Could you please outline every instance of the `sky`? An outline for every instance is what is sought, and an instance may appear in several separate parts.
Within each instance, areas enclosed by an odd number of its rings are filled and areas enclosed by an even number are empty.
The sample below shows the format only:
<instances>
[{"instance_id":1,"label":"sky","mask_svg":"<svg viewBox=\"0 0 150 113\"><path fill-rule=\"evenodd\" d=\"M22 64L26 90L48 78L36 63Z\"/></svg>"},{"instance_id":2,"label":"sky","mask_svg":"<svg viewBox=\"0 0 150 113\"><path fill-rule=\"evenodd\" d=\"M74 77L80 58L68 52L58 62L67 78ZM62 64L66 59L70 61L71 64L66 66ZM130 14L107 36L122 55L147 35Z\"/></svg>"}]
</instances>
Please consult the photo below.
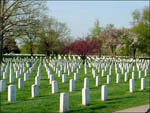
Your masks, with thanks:
<instances>
[{"instance_id":1,"label":"sky","mask_svg":"<svg viewBox=\"0 0 150 113\"><path fill-rule=\"evenodd\" d=\"M131 27L130 21L131 23L132 19L132 12L136 9L142 10L144 7L149 5L149 1L47 1L47 5L49 10L48 13L48 14L56 19L61 22L66 23L67 27L71 30L71 36L74 38L83 37L87 35L90 31L94 25L94 23L96 20L97 18L100 22L100 26L104 27L108 24L114 24L116 28L126 27L127 28Z\"/></svg>"}]
</instances>

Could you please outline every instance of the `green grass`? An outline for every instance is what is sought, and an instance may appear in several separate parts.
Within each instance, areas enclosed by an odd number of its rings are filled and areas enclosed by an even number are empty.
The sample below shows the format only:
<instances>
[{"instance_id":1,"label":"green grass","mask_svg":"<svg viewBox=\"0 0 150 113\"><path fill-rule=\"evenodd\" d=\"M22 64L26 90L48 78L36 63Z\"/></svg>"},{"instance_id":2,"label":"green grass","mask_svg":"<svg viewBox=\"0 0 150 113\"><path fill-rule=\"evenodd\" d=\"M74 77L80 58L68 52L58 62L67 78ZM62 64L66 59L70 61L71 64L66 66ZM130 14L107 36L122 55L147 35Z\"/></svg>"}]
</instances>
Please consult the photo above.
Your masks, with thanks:
<instances>
[{"instance_id":1,"label":"green grass","mask_svg":"<svg viewBox=\"0 0 150 113\"><path fill-rule=\"evenodd\" d=\"M73 77L73 72L69 77L66 73L67 77L67 82L62 84L61 80L55 72L53 72L51 68L50 68L54 76L54 79L58 81L58 93L56 94L52 94L51 91L51 85L49 84L49 80L47 76L46 70L43 64L42 63L41 74L41 79L39 89L39 97L35 98L31 98L31 87L35 80L35 76L37 75L37 69L39 64L38 63L36 67L34 70L27 81L24 82L24 89L22 90L18 89L18 82L16 78L13 84L15 84L17 89L17 94L16 101L14 102L8 102L7 93L8 95L8 87L6 88L6 92L0 93L1 97L0 99L1 103L0 108L1 106L1 112L59 112L59 103L60 93L63 92L68 92L69 94L69 112L112 112L124 109L141 105L148 104L149 102L149 77L144 77L144 71L142 71L142 77L146 78L146 89L143 91L140 90L140 85L141 81L138 77L138 73L136 68L135 79L135 89L134 93L130 93L129 90L129 81L125 83L123 75L120 75L121 79L119 84L116 83L116 79L115 68L113 65L111 80L110 84L106 86L108 86L108 100L106 101L101 101L101 86L105 84L106 84L106 75L108 75L108 69L104 77L101 77L101 69L99 74L97 71L98 76L100 76L100 86L96 87L95 79L93 78L92 73L92 68L88 68L88 74L86 75L84 74L84 70L83 66L81 67L80 72L78 79L75 83L75 91L71 93L69 91L69 80L74 78ZM85 76L89 78L90 98L90 105L88 106L83 106L82 103L82 90ZM131 78L132 74L131 70L128 77ZM7 77L7 86L11 83L8 82L9 79ZM19 77L23 78L23 74ZM119 68L118 71L120 72Z\"/></svg>"}]
</instances>

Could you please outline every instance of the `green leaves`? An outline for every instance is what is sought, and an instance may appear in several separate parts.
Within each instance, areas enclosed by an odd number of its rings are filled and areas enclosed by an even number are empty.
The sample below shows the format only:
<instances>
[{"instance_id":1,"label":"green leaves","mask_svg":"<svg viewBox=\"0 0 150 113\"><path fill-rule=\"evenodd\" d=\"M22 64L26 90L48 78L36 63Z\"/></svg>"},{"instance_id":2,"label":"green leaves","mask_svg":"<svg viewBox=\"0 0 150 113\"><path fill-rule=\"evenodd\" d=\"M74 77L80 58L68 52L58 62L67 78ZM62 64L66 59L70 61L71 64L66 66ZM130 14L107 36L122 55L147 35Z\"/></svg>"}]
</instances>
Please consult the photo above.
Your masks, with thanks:
<instances>
[{"instance_id":1,"label":"green leaves","mask_svg":"<svg viewBox=\"0 0 150 113\"><path fill-rule=\"evenodd\" d=\"M135 10L133 13L133 22L131 23L135 23L137 24L132 24L132 30L137 34L138 38L138 46L137 46L140 50L142 52L148 54L146 55L150 55L150 48L149 50L150 46L150 27L149 29L150 23L150 14L149 9L150 8L146 7L140 12L139 10Z\"/></svg>"}]
</instances>

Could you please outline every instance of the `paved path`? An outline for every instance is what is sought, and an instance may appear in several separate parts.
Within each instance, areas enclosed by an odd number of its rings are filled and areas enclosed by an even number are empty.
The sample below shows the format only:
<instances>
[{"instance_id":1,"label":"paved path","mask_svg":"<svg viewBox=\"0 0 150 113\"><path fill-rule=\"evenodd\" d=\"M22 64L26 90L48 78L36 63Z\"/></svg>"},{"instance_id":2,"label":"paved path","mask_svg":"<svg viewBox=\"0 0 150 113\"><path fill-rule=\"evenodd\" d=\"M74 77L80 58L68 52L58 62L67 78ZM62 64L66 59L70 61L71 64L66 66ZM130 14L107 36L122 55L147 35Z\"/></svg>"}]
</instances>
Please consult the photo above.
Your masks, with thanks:
<instances>
[{"instance_id":1,"label":"paved path","mask_svg":"<svg viewBox=\"0 0 150 113\"><path fill-rule=\"evenodd\" d=\"M123 113L127 113L136 112L144 113L149 109L149 105L144 105L136 107L123 110L115 112L113 113L119 113L119 112Z\"/></svg>"}]
</instances>

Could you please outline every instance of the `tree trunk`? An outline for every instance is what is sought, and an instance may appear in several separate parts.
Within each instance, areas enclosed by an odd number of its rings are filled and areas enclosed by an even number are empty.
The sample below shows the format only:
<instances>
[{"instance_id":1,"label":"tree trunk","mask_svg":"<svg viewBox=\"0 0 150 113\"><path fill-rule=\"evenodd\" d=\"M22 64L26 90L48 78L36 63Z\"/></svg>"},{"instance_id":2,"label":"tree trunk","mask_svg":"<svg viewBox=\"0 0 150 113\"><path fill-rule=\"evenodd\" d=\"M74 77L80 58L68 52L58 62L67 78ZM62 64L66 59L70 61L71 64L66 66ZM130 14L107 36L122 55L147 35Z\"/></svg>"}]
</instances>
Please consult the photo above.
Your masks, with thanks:
<instances>
[{"instance_id":1,"label":"tree trunk","mask_svg":"<svg viewBox=\"0 0 150 113\"><path fill-rule=\"evenodd\" d=\"M0 66L2 64L3 60L3 36L1 34L0 39Z\"/></svg>"},{"instance_id":2,"label":"tree trunk","mask_svg":"<svg viewBox=\"0 0 150 113\"><path fill-rule=\"evenodd\" d=\"M135 60L136 56L136 48L133 48L133 57Z\"/></svg>"},{"instance_id":3,"label":"tree trunk","mask_svg":"<svg viewBox=\"0 0 150 113\"><path fill-rule=\"evenodd\" d=\"M50 53L48 49L47 48L46 55L48 58L50 55Z\"/></svg>"},{"instance_id":4,"label":"tree trunk","mask_svg":"<svg viewBox=\"0 0 150 113\"><path fill-rule=\"evenodd\" d=\"M3 15L5 3L5 1L1 0L3 1L0 0L0 6L1 4L0 9L0 66L2 64L3 60L3 41L4 37L3 30L4 30L3 23L4 19L3 16L5 15Z\"/></svg>"},{"instance_id":5,"label":"tree trunk","mask_svg":"<svg viewBox=\"0 0 150 113\"><path fill-rule=\"evenodd\" d=\"M81 63L85 64L86 56L87 55L82 55L81 58L83 62Z\"/></svg>"},{"instance_id":6,"label":"tree trunk","mask_svg":"<svg viewBox=\"0 0 150 113\"><path fill-rule=\"evenodd\" d=\"M32 57L33 55L33 48L32 50L33 46L31 43L30 48L30 53Z\"/></svg>"},{"instance_id":7,"label":"tree trunk","mask_svg":"<svg viewBox=\"0 0 150 113\"><path fill-rule=\"evenodd\" d=\"M99 57L101 57L101 53L99 53Z\"/></svg>"},{"instance_id":8,"label":"tree trunk","mask_svg":"<svg viewBox=\"0 0 150 113\"><path fill-rule=\"evenodd\" d=\"M114 51L113 46L112 48L111 46L112 57L113 59L114 53L113 55Z\"/></svg>"},{"instance_id":9,"label":"tree trunk","mask_svg":"<svg viewBox=\"0 0 150 113\"><path fill-rule=\"evenodd\" d=\"M113 48L113 47L111 47L112 54L113 56L113 51L114 53Z\"/></svg>"},{"instance_id":10,"label":"tree trunk","mask_svg":"<svg viewBox=\"0 0 150 113\"><path fill-rule=\"evenodd\" d=\"M1 28L0 35L0 66L2 64L3 60L3 43L4 35L2 31L3 27L1 22L0 24L1 26L0 30Z\"/></svg>"}]
</instances>

